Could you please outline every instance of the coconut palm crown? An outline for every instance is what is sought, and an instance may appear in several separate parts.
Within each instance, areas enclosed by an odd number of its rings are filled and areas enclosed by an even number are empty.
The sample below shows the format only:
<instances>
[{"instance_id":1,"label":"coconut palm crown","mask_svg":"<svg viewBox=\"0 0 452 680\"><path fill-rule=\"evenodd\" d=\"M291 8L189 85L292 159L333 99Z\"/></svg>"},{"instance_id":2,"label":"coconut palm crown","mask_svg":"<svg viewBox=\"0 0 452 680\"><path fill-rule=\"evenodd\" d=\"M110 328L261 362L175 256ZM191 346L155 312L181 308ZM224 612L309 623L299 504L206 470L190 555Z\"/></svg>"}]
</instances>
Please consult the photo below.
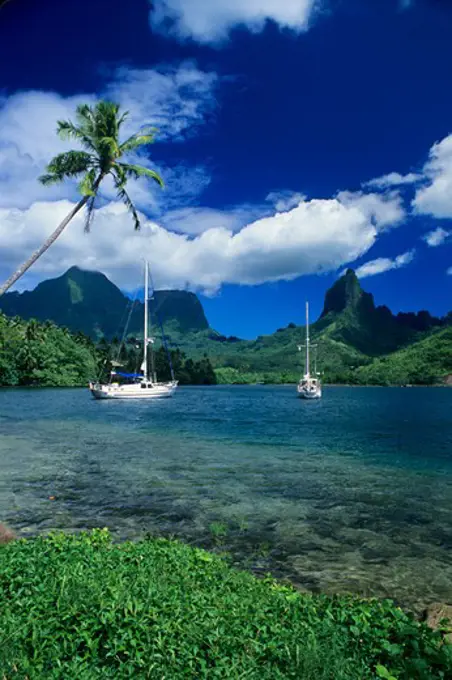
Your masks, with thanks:
<instances>
[{"instance_id":1,"label":"coconut palm crown","mask_svg":"<svg viewBox=\"0 0 452 680\"><path fill-rule=\"evenodd\" d=\"M75 215L86 205L85 230L89 231L94 214L95 201L102 181L108 176L112 177L118 199L122 201L130 212L133 218L135 229L140 229L140 221L138 213L126 189L127 180L143 177L151 178L163 188L163 182L159 174L153 170L140 165L123 162L123 156L154 141L155 128L145 127L121 143L119 139L121 127L128 116L128 112L121 113L119 105L108 101L100 101L94 106L83 104L76 108L76 123L69 121L58 121L57 132L62 140L72 139L77 141L84 150L73 150L59 154L51 160L47 167L47 172L38 179L42 184L49 185L69 179L79 179L78 189L82 198L69 214L45 242L0 288L0 295L7 291L57 239Z\"/></svg>"}]
</instances>

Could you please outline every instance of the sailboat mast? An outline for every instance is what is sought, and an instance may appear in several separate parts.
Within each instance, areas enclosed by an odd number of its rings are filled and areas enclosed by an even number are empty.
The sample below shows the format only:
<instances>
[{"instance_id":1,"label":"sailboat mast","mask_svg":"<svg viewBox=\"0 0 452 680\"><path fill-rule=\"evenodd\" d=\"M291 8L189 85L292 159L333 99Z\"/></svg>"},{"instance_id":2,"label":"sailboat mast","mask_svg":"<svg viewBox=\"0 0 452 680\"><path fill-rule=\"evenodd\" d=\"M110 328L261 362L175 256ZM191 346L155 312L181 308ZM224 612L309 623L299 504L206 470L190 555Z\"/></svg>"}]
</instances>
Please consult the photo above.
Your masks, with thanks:
<instances>
[{"instance_id":1,"label":"sailboat mast","mask_svg":"<svg viewBox=\"0 0 452 680\"><path fill-rule=\"evenodd\" d=\"M148 308L149 286L149 276L148 263L146 260L145 265L145 275L144 310L144 358L143 362L144 368L144 378L147 382L148 378L148 323Z\"/></svg>"},{"instance_id":2,"label":"sailboat mast","mask_svg":"<svg viewBox=\"0 0 452 680\"><path fill-rule=\"evenodd\" d=\"M306 375L309 376L310 374L310 355L309 353L310 349L309 342L310 344L309 331L309 304L310 303L306 302Z\"/></svg>"}]
</instances>

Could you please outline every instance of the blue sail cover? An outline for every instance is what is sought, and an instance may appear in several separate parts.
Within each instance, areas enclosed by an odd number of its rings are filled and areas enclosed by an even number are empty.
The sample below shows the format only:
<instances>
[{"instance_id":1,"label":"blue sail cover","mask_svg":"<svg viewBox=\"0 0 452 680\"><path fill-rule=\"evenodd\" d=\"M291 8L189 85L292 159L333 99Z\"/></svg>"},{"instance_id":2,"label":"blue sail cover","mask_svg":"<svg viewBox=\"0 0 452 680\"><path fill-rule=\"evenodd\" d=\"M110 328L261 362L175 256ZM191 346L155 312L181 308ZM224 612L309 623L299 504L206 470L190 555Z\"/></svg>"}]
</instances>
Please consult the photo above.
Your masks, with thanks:
<instances>
[{"instance_id":1,"label":"blue sail cover","mask_svg":"<svg viewBox=\"0 0 452 680\"><path fill-rule=\"evenodd\" d=\"M142 374L130 373L124 373L120 372L112 371L112 375L120 376L126 378L142 378L143 376Z\"/></svg>"}]
</instances>

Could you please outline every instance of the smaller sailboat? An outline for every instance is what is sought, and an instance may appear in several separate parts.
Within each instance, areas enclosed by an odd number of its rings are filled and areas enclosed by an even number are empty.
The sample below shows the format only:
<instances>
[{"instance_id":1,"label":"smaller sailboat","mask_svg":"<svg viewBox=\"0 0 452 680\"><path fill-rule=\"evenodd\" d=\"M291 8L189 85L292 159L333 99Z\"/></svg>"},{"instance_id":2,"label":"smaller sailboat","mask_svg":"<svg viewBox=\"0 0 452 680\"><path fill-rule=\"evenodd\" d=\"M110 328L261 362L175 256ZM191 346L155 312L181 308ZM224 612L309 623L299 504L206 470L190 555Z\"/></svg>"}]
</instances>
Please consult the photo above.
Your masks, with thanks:
<instances>
[{"instance_id":1,"label":"smaller sailboat","mask_svg":"<svg viewBox=\"0 0 452 680\"><path fill-rule=\"evenodd\" d=\"M171 382L158 382L154 364L154 354L152 349L153 339L149 335L149 266L146 260L145 267L144 334L144 356L140 374L125 374L114 371L111 374L111 381L105 384L97 383L89 383L90 390L95 399L143 399L172 397L178 384L173 375ZM134 380L133 382L124 384L112 381L114 375ZM152 369L149 373L148 350L151 345Z\"/></svg>"},{"instance_id":2,"label":"smaller sailboat","mask_svg":"<svg viewBox=\"0 0 452 680\"><path fill-rule=\"evenodd\" d=\"M309 304L307 301L306 306L306 342L305 347L306 351L305 360L305 371L304 375L299 382L297 387L298 397L305 399L319 399L322 395L322 389L319 375L315 366L314 378L310 372L310 348L311 350L309 331ZM299 350L301 351L302 347L300 345Z\"/></svg>"}]
</instances>

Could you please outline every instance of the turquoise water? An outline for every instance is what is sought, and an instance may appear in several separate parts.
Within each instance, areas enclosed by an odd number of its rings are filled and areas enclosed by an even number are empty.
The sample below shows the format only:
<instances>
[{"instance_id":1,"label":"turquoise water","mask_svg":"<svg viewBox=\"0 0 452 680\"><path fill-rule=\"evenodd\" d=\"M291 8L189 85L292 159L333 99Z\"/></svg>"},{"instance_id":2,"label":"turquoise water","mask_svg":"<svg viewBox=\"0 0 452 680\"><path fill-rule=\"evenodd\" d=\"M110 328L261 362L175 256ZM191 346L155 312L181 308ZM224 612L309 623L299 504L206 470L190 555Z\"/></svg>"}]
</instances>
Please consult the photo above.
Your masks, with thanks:
<instances>
[{"instance_id":1,"label":"turquoise water","mask_svg":"<svg viewBox=\"0 0 452 680\"><path fill-rule=\"evenodd\" d=\"M0 390L0 518L25 536L57 528L72 530L107 525L118 538L144 537L147 533L178 536L191 543L228 552L235 564L286 577L306 590L395 597L400 603L418 608L431 601L452 601L452 389L327 388L321 402L298 401L293 387L250 386L246 387L180 388L173 400L142 402L93 401L86 390Z\"/></svg>"}]
</instances>

